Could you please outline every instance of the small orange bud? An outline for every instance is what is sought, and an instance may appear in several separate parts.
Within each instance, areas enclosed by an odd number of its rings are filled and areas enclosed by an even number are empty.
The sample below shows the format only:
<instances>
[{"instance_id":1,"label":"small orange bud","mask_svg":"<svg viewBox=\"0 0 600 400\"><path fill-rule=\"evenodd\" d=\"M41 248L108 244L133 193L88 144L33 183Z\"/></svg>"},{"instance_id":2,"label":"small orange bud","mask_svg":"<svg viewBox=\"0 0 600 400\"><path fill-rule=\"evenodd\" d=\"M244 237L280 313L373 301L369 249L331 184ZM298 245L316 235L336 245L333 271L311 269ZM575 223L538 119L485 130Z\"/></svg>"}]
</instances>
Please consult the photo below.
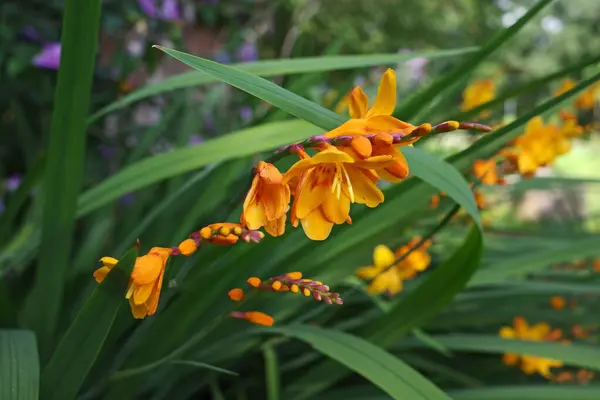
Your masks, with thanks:
<instances>
[{"instance_id":1,"label":"small orange bud","mask_svg":"<svg viewBox=\"0 0 600 400\"><path fill-rule=\"evenodd\" d=\"M231 229L227 227L221 227L219 230L219 234L224 237L226 237L230 235L231 231Z\"/></svg>"},{"instance_id":2,"label":"small orange bud","mask_svg":"<svg viewBox=\"0 0 600 400\"><path fill-rule=\"evenodd\" d=\"M237 236L240 236L242 233L242 228L237 226L232 229L232 233Z\"/></svg>"},{"instance_id":3,"label":"small orange bud","mask_svg":"<svg viewBox=\"0 0 600 400\"><path fill-rule=\"evenodd\" d=\"M393 142L393 138L390 134L381 132L382 133L378 133L374 136L373 143L377 146L382 146L391 145Z\"/></svg>"},{"instance_id":4,"label":"small orange bud","mask_svg":"<svg viewBox=\"0 0 600 400\"><path fill-rule=\"evenodd\" d=\"M360 158L364 159L370 156L372 152L372 147L371 143L368 139L363 136L354 136L350 142L350 146Z\"/></svg>"},{"instance_id":5,"label":"small orange bud","mask_svg":"<svg viewBox=\"0 0 600 400\"><path fill-rule=\"evenodd\" d=\"M209 227L205 227L201 229L199 233L202 238L206 240L210 239L212 236L212 229Z\"/></svg>"},{"instance_id":6,"label":"small orange bud","mask_svg":"<svg viewBox=\"0 0 600 400\"><path fill-rule=\"evenodd\" d=\"M565 308L566 304L566 302L564 298L560 296L554 296L550 299L550 303L552 307L556 310L560 310Z\"/></svg>"},{"instance_id":7,"label":"small orange bud","mask_svg":"<svg viewBox=\"0 0 600 400\"><path fill-rule=\"evenodd\" d=\"M286 274L286 275L292 279L297 280L302 278L302 273L300 272L290 272Z\"/></svg>"},{"instance_id":8,"label":"small orange bud","mask_svg":"<svg viewBox=\"0 0 600 400\"><path fill-rule=\"evenodd\" d=\"M282 285L283 284L279 281L274 281L271 286L274 291L279 291L281 289Z\"/></svg>"},{"instance_id":9,"label":"small orange bud","mask_svg":"<svg viewBox=\"0 0 600 400\"><path fill-rule=\"evenodd\" d=\"M272 326L274 322L274 318L264 313L256 311L250 311L244 313L246 319L250 322L254 324L265 326Z\"/></svg>"},{"instance_id":10,"label":"small orange bud","mask_svg":"<svg viewBox=\"0 0 600 400\"><path fill-rule=\"evenodd\" d=\"M185 240L179 244L178 248L181 254L185 256L188 256L194 253L197 249L196 242L192 239L187 239Z\"/></svg>"},{"instance_id":11,"label":"small orange bud","mask_svg":"<svg viewBox=\"0 0 600 400\"><path fill-rule=\"evenodd\" d=\"M246 282L251 286L257 288L261 285L261 280L257 277L249 277Z\"/></svg>"},{"instance_id":12,"label":"small orange bud","mask_svg":"<svg viewBox=\"0 0 600 400\"><path fill-rule=\"evenodd\" d=\"M431 124L427 123L426 123L419 125L412 133L411 131L411 135L417 137L422 137L430 133L432 129L432 128Z\"/></svg>"},{"instance_id":13,"label":"small orange bud","mask_svg":"<svg viewBox=\"0 0 600 400\"><path fill-rule=\"evenodd\" d=\"M291 284L290 291L294 294L298 293L299 289L298 285L294 284L292 286Z\"/></svg>"},{"instance_id":14,"label":"small orange bud","mask_svg":"<svg viewBox=\"0 0 600 400\"><path fill-rule=\"evenodd\" d=\"M310 297L311 293L309 289L308 288L304 288L302 294L303 292L303 295L308 297L309 295Z\"/></svg>"},{"instance_id":15,"label":"small orange bud","mask_svg":"<svg viewBox=\"0 0 600 400\"><path fill-rule=\"evenodd\" d=\"M238 288L233 288L235 289L231 289L228 293L229 298L233 301L234 301L238 302L243 300L244 298L244 293L242 289Z\"/></svg>"},{"instance_id":16,"label":"small orange bud","mask_svg":"<svg viewBox=\"0 0 600 400\"><path fill-rule=\"evenodd\" d=\"M282 285L279 291L282 292L286 292L290 290L290 287L288 285L282 284Z\"/></svg>"},{"instance_id":17,"label":"small orange bud","mask_svg":"<svg viewBox=\"0 0 600 400\"><path fill-rule=\"evenodd\" d=\"M456 130L459 129L460 123L456 121L448 121L448 125L452 130Z\"/></svg>"}]
</instances>

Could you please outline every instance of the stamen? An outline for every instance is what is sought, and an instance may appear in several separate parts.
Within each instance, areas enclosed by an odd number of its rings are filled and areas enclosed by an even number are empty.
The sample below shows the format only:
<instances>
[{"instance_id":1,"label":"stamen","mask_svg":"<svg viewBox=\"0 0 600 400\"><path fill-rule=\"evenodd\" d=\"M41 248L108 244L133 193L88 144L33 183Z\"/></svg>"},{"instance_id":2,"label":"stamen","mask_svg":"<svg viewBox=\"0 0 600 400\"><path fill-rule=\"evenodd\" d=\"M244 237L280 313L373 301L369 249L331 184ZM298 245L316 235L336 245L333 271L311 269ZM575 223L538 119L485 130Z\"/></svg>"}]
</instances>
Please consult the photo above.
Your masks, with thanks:
<instances>
[{"instance_id":1,"label":"stamen","mask_svg":"<svg viewBox=\"0 0 600 400\"><path fill-rule=\"evenodd\" d=\"M347 171L346 168L342 168L344 172L345 177L347 182L348 190L350 197L351 202L354 203L355 201L353 189L352 184L351 182Z\"/></svg>"}]
</instances>

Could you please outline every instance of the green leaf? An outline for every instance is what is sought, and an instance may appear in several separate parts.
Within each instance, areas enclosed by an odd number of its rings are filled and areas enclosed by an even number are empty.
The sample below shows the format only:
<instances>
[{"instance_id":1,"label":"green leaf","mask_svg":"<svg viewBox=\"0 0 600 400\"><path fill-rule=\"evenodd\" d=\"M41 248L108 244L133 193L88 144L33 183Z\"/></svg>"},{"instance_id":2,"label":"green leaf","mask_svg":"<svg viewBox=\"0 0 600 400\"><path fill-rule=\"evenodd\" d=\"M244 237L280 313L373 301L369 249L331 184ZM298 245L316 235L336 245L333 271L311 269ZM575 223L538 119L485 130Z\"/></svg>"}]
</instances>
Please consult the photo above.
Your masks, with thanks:
<instances>
[{"instance_id":1,"label":"green leaf","mask_svg":"<svg viewBox=\"0 0 600 400\"><path fill-rule=\"evenodd\" d=\"M37 400L39 397L39 359L37 349L36 339L33 332L24 330L0 330L0 399L5 400Z\"/></svg>"},{"instance_id":2,"label":"green leaf","mask_svg":"<svg viewBox=\"0 0 600 400\"><path fill-rule=\"evenodd\" d=\"M518 254L514 255L502 262L496 263L480 270L469 283L469 287L501 282L509 278L521 278L529 273L550 267L552 264L587 257L600 257L600 249L597 245L600 241L599 236L594 236L587 238L583 238L571 241L566 241L562 244L557 244L550 249L546 248L537 251Z\"/></svg>"},{"instance_id":3,"label":"green leaf","mask_svg":"<svg viewBox=\"0 0 600 400\"><path fill-rule=\"evenodd\" d=\"M456 400L568 400L596 400L600 398L600 385L580 386L547 385L531 386L523 386L504 386L450 391L452 398Z\"/></svg>"},{"instance_id":4,"label":"green leaf","mask_svg":"<svg viewBox=\"0 0 600 400\"><path fill-rule=\"evenodd\" d=\"M266 395L267 400L278 400L280 397L280 373L277 353L272 344L268 343L263 345L263 355L265 362L265 380L267 396Z\"/></svg>"},{"instance_id":5,"label":"green leaf","mask_svg":"<svg viewBox=\"0 0 600 400\"><path fill-rule=\"evenodd\" d=\"M222 368L209 364L193 360L173 360L168 363L173 364L184 365L201 369L205 369L224 374L234 376L240 376L237 372L232 371Z\"/></svg>"},{"instance_id":6,"label":"green leaf","mask_svg":"<svg viewBox=\"0 0 600 400\"><path fill-rule=\"evenodd\" d=\"M59 400L75 398L88 373L95 361L113 324L119 309L126 303L125 294L127 290L129 279L137 257L137 247L129 249L107 276L102 283L98 285L89 297L62 339L42 373L41 381L42 393L45 399L55 399Z\"/></svg>"},{"instance_id":7,"label":"green leaf","mask_svg":"<svg viewBox=\"0 0 600 400\"><path fill-rule=\"evenodd\" d=\"M264 60L250 63L231 64L233 68L243 71L265 77L270 76L330 71L393 64L417 57L430 59L455 56L474 52L476 48L457 49L419 52L407 54L380 54L358 55L344 55L320 57L309 57L290 59ZM203 85L218 81L213 77L205 73L193 71L169 77L160 82L147 85L129 94L101 109L88 119L88 123L92 123L99 118L109 113L125 107L133 103L148 97L179 89Z\"/></svg>"},{"instance_id":8,"label":"green leaf","mask_svg":"<svg viewBox=\"0 0 600 400\"><path fill-rule=\"evenodd\" d=\"M492 109L503 105L507 99L513 98L525 93L529 93L545 87L549 83L555 80L577 72L584 68L600 62L600 55L596 55L576 63L565 68L547 75L540 78L514 88L509 89L495 97L495 98L472 109L456 114L451 117L445 119L450 120L464 121L477 116L483 111Z\"/></svg>"},{"instance_id":9,"label":"green leaf","mask_svg":"<svg viewBox=\"0 0 600 400\"><path fill-rule=\"evenodd\" d=\"M472 71L491 54L507 41L513 37L535 16L545 7L550 4L553 0L540 0L521 17L516 23L501 31L490 40L477 52L466 58L449 72L441 76L425 89L412 96L397 109L397 114L406 119L412 118L416 112L438 96L452 90L458 90L456 83L465 75Z\"/></svg>"},{"instance_id":10,"label":"green leaf","mask_svg":"<svg viewBox=\"0 0 600 400\"><path fill-rule=\"evenodd\" d=\"M427 400L444 399L450 398L432 383L399 359L382 349L359 337L338 331L306 326L295 325L288 327L273 327L261 331L269 333L277 333L296 338L309 343L318 351L361 375L395 399ZM310 391L316 393L321 390L311 386ZM318 386L319 382L315 381L312 385ZM298 388L302 391L302 385Z\"/></svg>"},{"instance_id":11,"label":"green leaf","mask_svg":"<svg viewBox=\"0 0 600 400\"><path fill-rule=\"evenodd\" d=\"M571 365L577 367L600 370L600 349L596 346L581 344L566 344L558 342L552 342L532 341L512 339L504 339L497 336L472 334L451 334L449 335L435 335L431 337L441 344L454 351L461 351L491 353L515 353L521 355L529 355L553 359L562 361L567 365ZM415 340L406 341L419 347L423 347L421 343Z\"/></svg>"},{"instance_id":12,"label":"green leaf","mask_svg":"<svg viewBox=\"0 0 600 400\"><path fill-rule=\"evenodd\" d=\"M27 324L36 331L42 356L48 353L60 313L66 273L69 263L77 200L83 177L86 136L86 119L88 114L100 20L101 0L80 1L76 0L67 0L64 9L61 40L62 48L58 80L54 99L50 138L43 188L43 210L40 248L34 286L27 303L25 316Z\"/></svg>"},{"instance_id":13,"label":"green leaf","mask_svg":"<svg viewBox=\"0 0 600 400\"><path fill-rule=\"evenodd\" d=\"M249 73L205 59L187 54L176 50L155 46L169 55L193 68L205 73L219 80L244 91L275 106L284 111L301 119L309 122L324 129L331 129L344 122L345 118L315 103L284 89L272 82Z\"/></svg>"},{"instance_id":14,"label":"green leaf","mask_svg":"<svg viewBox=\"0 0 600 400\"><path fill-rule=\"evenodd\" d=\"M149 185L158 181L200 168L213 163L241 157L294 142L322 132L322 130L302 121L287 121L267 124L238 131L206 142L201 145L179 149L144 159L128 166L81 195L78 204L78 216L84 215L103 206L111 203L116 199L125 194Z\"/></svg>"}]
</instances>

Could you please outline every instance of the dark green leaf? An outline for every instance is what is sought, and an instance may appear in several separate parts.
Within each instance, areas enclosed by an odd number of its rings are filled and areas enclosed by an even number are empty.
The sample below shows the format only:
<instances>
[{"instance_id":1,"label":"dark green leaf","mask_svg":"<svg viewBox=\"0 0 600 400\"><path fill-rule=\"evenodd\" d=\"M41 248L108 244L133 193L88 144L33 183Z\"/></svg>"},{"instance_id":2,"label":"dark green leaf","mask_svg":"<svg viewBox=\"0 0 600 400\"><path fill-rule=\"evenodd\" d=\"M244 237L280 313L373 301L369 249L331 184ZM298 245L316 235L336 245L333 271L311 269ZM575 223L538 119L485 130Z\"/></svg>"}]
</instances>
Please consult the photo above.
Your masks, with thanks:
<instances>
[{"instance_id":1,"label":"dark green leaf","mask_svg":"<svg viewBox=\"0 0 600 400\"><path fill-rule=\"evenodd\" d=\"M0 399L5 400L37 400L39 391L39 378L40 371L36 340L33 332L24 330L0 330Z\"/></svg>"}]
</instances>

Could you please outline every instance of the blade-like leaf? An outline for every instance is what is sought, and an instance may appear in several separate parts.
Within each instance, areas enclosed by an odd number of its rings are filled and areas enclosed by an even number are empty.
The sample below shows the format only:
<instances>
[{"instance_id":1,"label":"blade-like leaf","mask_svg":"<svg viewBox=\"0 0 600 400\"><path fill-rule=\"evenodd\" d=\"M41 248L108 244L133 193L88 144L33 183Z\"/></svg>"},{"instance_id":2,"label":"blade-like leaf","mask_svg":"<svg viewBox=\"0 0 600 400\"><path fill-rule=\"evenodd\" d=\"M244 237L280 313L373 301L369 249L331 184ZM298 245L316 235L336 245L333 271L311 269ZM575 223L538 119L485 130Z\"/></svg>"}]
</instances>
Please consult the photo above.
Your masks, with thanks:
<instances>
[{"instance_id":1,"label":"blade-like leaf","mask_svg":"<svg viewBox=\"0 0 600 400\"><path fill-rule=\"evenodd\" d=\"M468 57L456 66L449 72L436 80L427 88L410 97L407 101L403 103L397 111L397 113L406 119L412 118L416 112L429 102L441 94L451 90L458 90L457 84L463 76L472 71L491 54L507 41L513 37L535 16L545 7L554 0L540 0L531 8L516 22L511 26L501 31L485 44L480 50Z\"/></svg>"},{"instance_id":2,"label":"blade-like leaf","mask_svg":"<svg viewBox=\"0 0 600 400\"><path fill-rule=\"evenodd\" d=\"M174 58L186 64L219 80L244 91L271 104L288 113L324 129L331 129L344 122L345 118L315 103L284 89L272 82L249 73L205 59L187 54L176 50L155 46Z\"/></svg>"},{"instance_id":3,"label":"blade-like leaf","mask_svg":"<svg viewBox=\"0 0 600 400\"><path fill-rule=\"evenodd\" d=\"M41 379L42 394L45 399L55 399L59 400L75 398L88 373L99 353L116 317L118 311L126 301L124 297L127 290L130 275L137 257L137 247L129 249L104 280L92 293L63 337L43 371Z\"/></svg>"},{"instance_id":4,"label":"blade-like leaf","mask_svg":"<svg viewBox=\"0 0 600 400\"><path fill-rule=\"evenodd\" d=\"M568 400L595 400L600 399L600 385L582 386L545 385L535 386L523 386L505 386L482 388L450 391L452 398L456 400Z\"/></svg>"},{"instance_id":5,"label":"blade-like leaf","mask_svg":"<svg viewBox=\"0 0 600 400\"><path fill-rule=\"evenodd\" d=\"M338 331L306 326L292 326L288 328L272 328L262 332L278 333L307 342L320 352L363 376L395 399L421 399L425 400L450 399L447 395L428 380L393 355L359 337ZM318 386L320 382L314 381L311 385ZM310 387L311 391L318 392L317 388ZM304 390L301 385L298 390Z\"/></svg>"},{"instance_id":6,"label":"blade-like leaf","mask_svg":"<svg viewBox=\"0 0 600 400\"><path fill-rule=\"evenodd\" d=\"M81 216L112 202L120 196L158 181L200 168L218 161L223 161L248 155L267 149L275 148L322 132L322 130L302 121L288 121L267 124L246 129L211 140L201 145L180 149L148 158L126 167L119 172L81 195L78 205L78 215Z\"/></svg>"},{"instance_id":7,"label":"blade-like leaf","mask_svg":"<svg viewBox=\"0 0 600 400\"><path fill-rule=\"evenodd\" d=\"M28 301L25 315L27 324L36 330L42 356L48 352L57 323L64 290L66 271L68 267L76 209L76 203L83 177L86 136L86 118L88 114L100 20L101 0L80 1L76 0L67 0L63 19L61 43L62 47L58 81L54 99L50 141L44 178L41 242L34 287Z\"/></svg>"},{"instance_id":8,"label":"blade-like leaf","mask_svg":"<svg viewBox=\"0 0 600 400\"><path fill-rule=\"evenodd\" d=\"M36 339L33 332L24 330L0 330L0 399L5 400L37 400L39 397L39 359L37 349Z\"/></svg>"},{"instance_id":9,"label":"blade-like leaf","mask_svg":"<svg viewBox=\"0 0 600 400\"><path fill-rule=\"evenodd\" d=\"M239 70L265 77L271 76L332 71L373 66L379 66L396 63L418 57L432 59L436 58L449 57L466 54L476 51L478 48L468 48L407 53L356 55L345 55L297 58L293 59L262 60L256 62L235 64L231 65ZM165 93L175 90L212 83L218 80L203 72L188 72L169 77L160 82L146 85L112 103L98 111L87 120L91 123L105 115L148 97Z\"/></svg>"},{"instance_id":10,"label":"blade-like leaf","mask_svg":"<svg viewBox=\"0 0 600 400\"><path fill-rule=\"evenodd\" d=\"M570 365L578 367L600 370L600 349L596 346L580 344L567 344L558 342L526 341L528 340L505 339L496 336L472 334L452 334L448 335L436 335L431 337L449 349L456 351L482 352L485 353L515 353L521 355L529 355L543 357L563 361L566 365ZM421 347L423 346L419 341L411 340L406 341L406 345L411 346Z\"/></svg>"}]
</instances>

